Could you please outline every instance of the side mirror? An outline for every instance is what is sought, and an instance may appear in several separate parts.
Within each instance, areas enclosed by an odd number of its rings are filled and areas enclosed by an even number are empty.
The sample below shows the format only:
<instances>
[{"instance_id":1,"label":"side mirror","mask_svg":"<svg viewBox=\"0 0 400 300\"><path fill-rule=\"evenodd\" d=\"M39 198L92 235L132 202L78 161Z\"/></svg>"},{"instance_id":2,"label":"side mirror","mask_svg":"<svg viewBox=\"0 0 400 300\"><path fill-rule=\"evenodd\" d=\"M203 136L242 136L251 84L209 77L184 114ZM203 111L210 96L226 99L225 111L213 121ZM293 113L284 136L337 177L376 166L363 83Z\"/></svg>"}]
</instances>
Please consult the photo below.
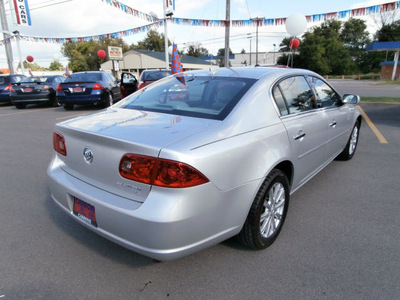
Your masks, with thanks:
<instances>
[{"instance_id":1,"label":"side mirror","mask_svg":"<svg viewBox=\"0 0 400 300\"><path fill-rule=\"evenodd\" d=\"M346 104L354 104L354 105L359 103L360 101L360 97L359 95L349 94L344 94L342 98L342 102Z\"/></svg>"}]
</instances>

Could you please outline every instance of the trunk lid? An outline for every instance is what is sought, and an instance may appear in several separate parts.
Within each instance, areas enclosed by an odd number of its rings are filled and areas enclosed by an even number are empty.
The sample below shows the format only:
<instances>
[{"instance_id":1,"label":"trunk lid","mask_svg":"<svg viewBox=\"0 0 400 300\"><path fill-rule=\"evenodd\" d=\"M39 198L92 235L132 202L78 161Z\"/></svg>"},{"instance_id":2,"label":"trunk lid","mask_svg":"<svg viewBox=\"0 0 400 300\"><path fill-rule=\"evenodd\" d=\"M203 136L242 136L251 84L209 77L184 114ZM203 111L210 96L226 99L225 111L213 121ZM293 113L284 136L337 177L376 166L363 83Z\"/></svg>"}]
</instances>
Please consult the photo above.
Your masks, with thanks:
<instances>
[{"instance_id":1,"label":"trunk lid","mask_svg":"<svg viewBox=\"0 0 400 300\"><path fill-rule=\"evenodd\" d=\"M125 179L119 173L119 164L123 154L130 153L158 157L160 150L177 141L207 129L218 121L141 111L125 109L109 109L100 113L63 122L56 125L55 131L63 135L65 139L67 153L66 157L58 155L63 162L62 167L68 173L90 184L134 201L143 202L150 191L151 186ZM89 163L84 157L90 152L93 160Z\"/></svg>"}]
</instances>

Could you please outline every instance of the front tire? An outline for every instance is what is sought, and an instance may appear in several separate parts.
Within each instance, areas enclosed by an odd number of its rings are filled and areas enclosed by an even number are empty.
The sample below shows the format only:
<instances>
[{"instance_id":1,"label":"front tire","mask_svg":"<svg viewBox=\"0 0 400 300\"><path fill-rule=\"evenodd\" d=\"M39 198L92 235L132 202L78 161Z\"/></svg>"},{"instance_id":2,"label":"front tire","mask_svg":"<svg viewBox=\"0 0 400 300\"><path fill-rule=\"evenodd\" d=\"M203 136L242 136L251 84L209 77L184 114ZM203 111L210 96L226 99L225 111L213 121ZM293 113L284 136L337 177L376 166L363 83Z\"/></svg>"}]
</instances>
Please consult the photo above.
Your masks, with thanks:
<instances>
[{"instance_id":1,"label":"front tire","mask_svg":"<svg viewBox=\"0 0 400 300\"><path fill-rule=\"evenodd\" d=\"M239 242L248 247L254 249L264 249L271 245L276 239L278 236L284 223L288 209L290 194L289 183L285 174L280 169L274 169L266 178L258 192L254 200L244 225L238 236Z\"/></svg>"},{"instance_id":2,"label":"front tire","mask_svg":"<svg viewBox=\"0 0 400 300\"><path fill-rule=\"evenodd\" d=\"M337 159L340 160L350 160L354 155L358 144L359 132L360 126L359 121L356 121L351 134L349 140L344 149L338 156Z\"/></svg>"}]
</instances>

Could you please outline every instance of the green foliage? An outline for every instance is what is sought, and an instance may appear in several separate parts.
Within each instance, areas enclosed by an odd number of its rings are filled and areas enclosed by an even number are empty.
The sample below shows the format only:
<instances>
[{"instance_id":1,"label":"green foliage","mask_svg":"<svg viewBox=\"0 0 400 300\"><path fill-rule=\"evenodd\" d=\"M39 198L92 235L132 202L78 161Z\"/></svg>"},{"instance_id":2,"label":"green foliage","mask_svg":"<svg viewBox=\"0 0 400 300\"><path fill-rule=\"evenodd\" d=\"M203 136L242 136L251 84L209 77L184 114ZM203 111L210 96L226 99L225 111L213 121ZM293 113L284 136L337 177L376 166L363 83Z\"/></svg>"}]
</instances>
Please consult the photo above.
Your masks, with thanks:
<instances>
[{"instance_id":1,"label":"green foliage","mask_svg":"<svg viewBox=\"0 0 400 300\"><path fill-rule=\"evenodd\" d=\"M369 72L376 71L379 64L379 56L373 53L369 53L365 51L365 46L370 43L369 34L366 30L366 26L365 21L351 18L347 22L343 23L337 20L331 20L327 21L307 32L303 36L297 54L293 54L293 66L312 70L320 74L325 75L340 74L340 75L365 73ZM291 38L284 38L281 43L279 51L290 52L289 43ZM278 64L287 64L288 56L284 55L278 60Z\"/></svg>"},{"instance_id":2,"label":"green foliage","mask_svg":"<svg viewBox=\"0 0 400 300\"><path fill-rule=\"evenodd\" d=\"M132 44L129 49L139 49L153 51L160 52L164 52L165 50L165 38L164 34L160 34L156 31L154 30L150 30L147 34L146 38L143 40L138 42L137 45ZM172 44L168 39L168 45L172 45Z\"/></svg>"},{"instance_id":3,"label":"green foliage","mask_svg":"<svg viewBox=\"0 0 400 300\"><path fill-rule=\"evenodd\" d=\"M218 63L219 67L224 67L225 65L225 48L220 48L217 53L218 59ZM229 47L229 55L233 54L231 49ZM229 66L231 66L231 64L229 61Z\"/></svg>"},{"instance_id":4,"label":"green foliage","mask_svg":"<svg viewBox=\"0 0 400 300\"><path fill-rule=\"evenodd\" d=\"M398 20L390 24L383 25L380 30L377 31L375 35L375 39L380 42L391 41L400 41L400 20Z\"/></svg>"},{"instance_id":5,"label":"green foliage","mask_svg":"<svg viewBox=\"0 0 400 300\"><path fill-rule=\"evenodd\" d=\"M47 70L43 67L42 67L36 63L35 62L31 63L30 63L25 60L23 63L25 69L29 69L33 71L42 71Z\"/></svg>"},{"instance_id":6,"label":"green foliage","mask_svg":"<svg viewBox=\"0 0 400 300\"><path fill-rule=\"evenodd\" d=\"M195 43L197 44L192 44L188 46L187 53L185 54L196 57L209 56L209 53L207 49L202 47L200 43Z\"/></svg>"},{"instance_id":7,"label":"green foliage","mask_svg":"<svg viewBox=\"0 0 400 300\"><path fill-rule=\"evenodd\" d=\"M64 69L63 65L59 62L58 61L54 61L50 63L49 68L50 71L55 71L64 70Z\"/></svg>"},{"instance_id":8,"label":"green foliage","mask_svg":"<svg viewBox=\"0 0 400 300\"><path fill-rule=\"evenodd\" d=\"M104 61L98 57L97 52L101 49L106 51L107 46L117 46L123 48L123 52L128 50L128 45L120 38L115 39L104 39L97 41L70 42L65 42L62 47L61 51L64 56L69 58L69 69L74 72L83 71L88 71L99 70L100 64Z\"/></svg>"}]
</instances>

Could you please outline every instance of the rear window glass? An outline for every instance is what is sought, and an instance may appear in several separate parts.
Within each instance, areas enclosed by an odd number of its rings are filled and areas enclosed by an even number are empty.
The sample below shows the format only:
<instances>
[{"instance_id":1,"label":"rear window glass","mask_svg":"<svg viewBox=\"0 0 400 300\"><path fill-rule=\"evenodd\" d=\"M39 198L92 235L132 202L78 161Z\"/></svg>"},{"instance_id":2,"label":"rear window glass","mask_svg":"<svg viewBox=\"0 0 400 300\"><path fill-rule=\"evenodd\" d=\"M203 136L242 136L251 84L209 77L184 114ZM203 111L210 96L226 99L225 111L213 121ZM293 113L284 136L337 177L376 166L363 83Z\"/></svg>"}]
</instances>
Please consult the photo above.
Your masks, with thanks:
<instances>
[{"instance_id":1,"label":"rear window glass","mask_svg":"<svg viewBox=\"0 0 400 300\"><path fill-rule=\"evenodd\" d=\"M28 77L24 78L19 82L24 83L42 83L46 82L48 78L46 77Z\"/></svg>"},{"instance_id":2,"label":"rear window glass","mask_svg":"<svg viewBox=\"0 0 400 300\"><path fill-rule=\"evenodd\" d=\"M242 97L254 83L255 79L225 77L201 76L194 76L190 74L179 74L159 81L133 94L117 104L116 106L128 109L134 109L180 115L222 120L228 115Z\"/></svg>"},{"instance_id":3,"label":"rear window glass","mask_svg":"<svg viewBox=\"0 0 400 300\"><path fill-rule=\"evenodd\" d=\"M100 73L74 73L70 75L64 82L96 82L101 80L102 78Z\"/></svg>"},{"instance_id":4,"label":"rear window glass","mask_svg":"<svg viewBox=\"0 0 400 300\"><path fill-rule=\"evenodd\" d=\"M6 79L4 77L0 77L0 84L5 84L6 83Z\"/></svg>"},{"instance_id":5,"label":"rear window glass","mask_svg":"<svg viewBox=\"0 0 400 300\"><path fill-rule=\"evenodd\" d=\"M155 81L163 78L170 75L171 74L170 71L152 71L148 72L144 71L142 75L141 81Z\"/></svg>"}]
</instances>

